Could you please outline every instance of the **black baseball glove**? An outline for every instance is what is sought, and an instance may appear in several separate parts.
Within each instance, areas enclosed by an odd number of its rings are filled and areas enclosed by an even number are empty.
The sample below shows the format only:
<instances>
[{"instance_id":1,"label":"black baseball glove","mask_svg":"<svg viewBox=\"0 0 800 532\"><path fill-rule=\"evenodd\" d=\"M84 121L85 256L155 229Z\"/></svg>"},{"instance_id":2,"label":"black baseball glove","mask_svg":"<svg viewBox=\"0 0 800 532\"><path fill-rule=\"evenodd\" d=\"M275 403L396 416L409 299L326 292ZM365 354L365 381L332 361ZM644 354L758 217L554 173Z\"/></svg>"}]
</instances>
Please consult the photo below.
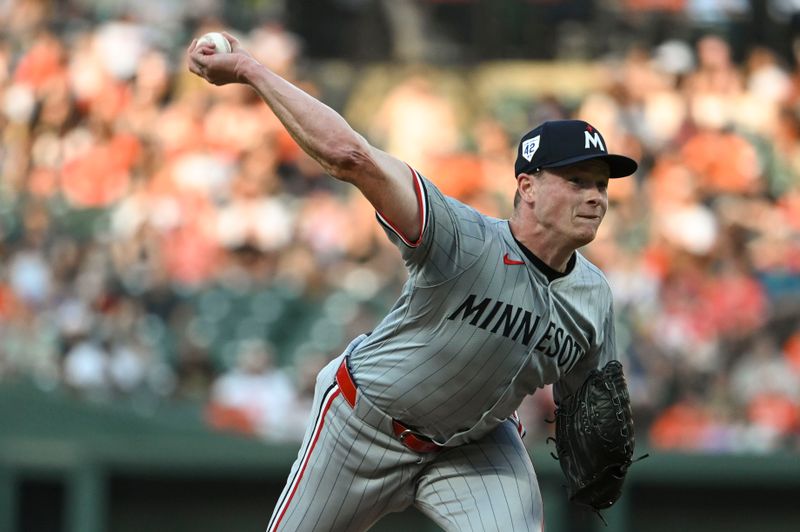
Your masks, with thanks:
<instances>
[{"instance_id":1,"label":"black baseball glove","mask_svg":"<svg viewBox=\"0 0 800 532\"><path fill-rule=\"evenodd\" d=\"M569 500L587 506L598 512L613 505L620 497L627 470L633 462L632 457L634 450L634 431L629 396L621 364L612 360L601 370L593 370L577 392L561 400L555 418L557 458L566 477Z\"/></svg>"}]
</instances>

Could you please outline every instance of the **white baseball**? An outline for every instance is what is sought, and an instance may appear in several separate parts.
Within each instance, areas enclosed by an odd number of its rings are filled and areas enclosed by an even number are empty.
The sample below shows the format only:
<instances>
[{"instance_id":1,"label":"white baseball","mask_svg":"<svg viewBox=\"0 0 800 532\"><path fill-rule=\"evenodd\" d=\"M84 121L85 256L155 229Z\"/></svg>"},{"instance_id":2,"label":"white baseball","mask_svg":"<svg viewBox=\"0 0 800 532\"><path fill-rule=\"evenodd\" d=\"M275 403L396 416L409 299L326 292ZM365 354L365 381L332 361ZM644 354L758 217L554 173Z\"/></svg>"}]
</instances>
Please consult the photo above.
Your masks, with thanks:
<instances>
[{"instance_id":1,"label":"white baseball","mask_svg":"<svg viewBox=\"0 0 800 532\"><path fill-rule=\"evenodd\" d=\"M198 45L209 43L214 43L216 53L230 53L232 50L229 42L220 32L210 32L205 34L198 39Z\"/></svg>"}]
</instances>

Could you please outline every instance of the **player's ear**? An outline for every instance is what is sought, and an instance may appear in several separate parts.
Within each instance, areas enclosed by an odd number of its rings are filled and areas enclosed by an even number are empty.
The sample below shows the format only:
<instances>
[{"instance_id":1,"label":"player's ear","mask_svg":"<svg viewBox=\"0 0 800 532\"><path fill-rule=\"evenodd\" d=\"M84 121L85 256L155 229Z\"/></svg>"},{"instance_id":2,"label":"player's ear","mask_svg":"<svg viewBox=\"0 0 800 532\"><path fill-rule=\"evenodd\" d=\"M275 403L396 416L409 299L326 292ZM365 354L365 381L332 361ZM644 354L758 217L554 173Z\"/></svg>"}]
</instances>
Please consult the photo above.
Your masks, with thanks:
<instances>
[{"instance_id":1,"label":"player's ear","mask_svg":"<svg viewBox=\"0 0 800 532\"><path fill-rule=\"evenodd\" d=\"M520 173L517 177L517 193L519 196L519 202L523 202L529 204L533 202L535 198L535 178L533 175L525 173Z\"/></svg>"}]
</instances>

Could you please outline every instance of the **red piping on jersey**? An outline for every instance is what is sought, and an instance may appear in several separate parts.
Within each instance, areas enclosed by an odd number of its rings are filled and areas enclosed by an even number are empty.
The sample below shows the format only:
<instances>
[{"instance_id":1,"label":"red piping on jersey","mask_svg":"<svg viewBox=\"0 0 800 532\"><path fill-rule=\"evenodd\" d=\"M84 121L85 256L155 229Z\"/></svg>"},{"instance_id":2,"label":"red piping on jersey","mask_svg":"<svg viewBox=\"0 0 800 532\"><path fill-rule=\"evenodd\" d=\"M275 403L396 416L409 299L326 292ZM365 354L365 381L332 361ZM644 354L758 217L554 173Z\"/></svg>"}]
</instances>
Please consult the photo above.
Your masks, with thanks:
<instances>
[{"instance_id":1,"label":"red piping on jersey","mask_svg":"<svg viewBox=\"0 0 800 532\"><path fill-rule=\"evenodd\" d=\"M354 409L357 395L357 389L348 371L346 358L339 367L336 374L336 381L341 391L343 396L350 405Z\"/></svg>"},{"instance_id":2,"label":"red piping on jersey","mask_svg":"<svg viewBox=\"0 0 800 532\"><path fill-rule=\"evenodd\" d=\"M425 222L427 218L426 213L426 204L420 183L420 176L414 169L407 165L412 174L417 200L420 219L420 232L419 236L415 242L411 242L406 236L402 234L397 227L379 212L376 213L380 220L386 225L408 246L414 248L419 246L422 241L423 235L425 231Z\"/></svg>"},{"instance_id":3,"label":"red piping on jersey","mask_svg":"<svg viewBox=\"0 0 800 532\"><path fill-rule=\"evenodd\" d=\"M305 454L304 458L294 482L294 485L288 497L283 503L283 507L278 517L269 532L273 532L277 531L279 525L287 510L292 499L295 494L308 463L311 455L318 440L324 424L325 417L333 401L340 394L340 389L337 388L329 397L320 415L318 424L311 442Z\"/></svg>"}]
</instances>

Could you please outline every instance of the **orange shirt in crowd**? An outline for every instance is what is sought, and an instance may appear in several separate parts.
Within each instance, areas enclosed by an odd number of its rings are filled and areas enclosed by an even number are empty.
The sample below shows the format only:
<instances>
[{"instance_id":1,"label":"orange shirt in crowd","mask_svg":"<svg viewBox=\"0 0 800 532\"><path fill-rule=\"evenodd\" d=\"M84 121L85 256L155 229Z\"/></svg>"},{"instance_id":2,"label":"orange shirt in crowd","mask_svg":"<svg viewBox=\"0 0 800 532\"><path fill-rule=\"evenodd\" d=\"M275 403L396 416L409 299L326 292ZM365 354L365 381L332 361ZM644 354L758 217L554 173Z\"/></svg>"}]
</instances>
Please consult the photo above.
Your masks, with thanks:
<instances>
[{"instance_id":1,"label":"orange shirt in crowd","mask_svg":"<svg viewBox=\"0 0 800 532\"><path fill-rule=\"evenodd\" d=\"M625 9L635 11L662 11L679 13L685 10L686 6L686 0L625 0Z\"/></svg>"},{"instance_id":2,"label":"orange shirt in crowd","mask_svg":"<svg viewBox=\"0 0 800 532\"><path fill-rule=\"evenodd\" d=\"M15 81L38 89L55 77L62 76L65 72L63 61L63 50L60 42L50 35L38 40L20 60L15 70L14 77Z\"/></svg>"},{"instance_id":3,"label":"orange shirt in crowd","mask_svg":"<svg viewBox=\"0 0 800 532\"><path fill-rule=\"evenodd\" d=\"M745 194L758 191L760 185L759 180L760 169L757 153L752 144L737 134L728 132L702 131L690 138L682 148L681 153L687 167L697 174L700 186L708 193L722 193Z\"/></svg>"},{"instance_id":4,"label":"orange shirt in crowd","mask_svg":"<svg viewBox=\"0 0 800 532\"><path fill-rule=\"evenodd\" d=\"M664 449L696 449L701 446L711 424L710 415L698 405L688 401L683 401L664 410L651 426L650 433L650 442L654 447Z\"/></svg>"},{"instance_id":5,"label":"orange shirt in crowd","mask_svg":"<svg viewBox=\"0 0 800 532\"><path fill-rule=\"evenodd\" d=\"M764 427L768 427L780 434L788 434L800 426L800 406L795 400L783 394L772 392L767 392L757 395L748 406L748 417L751 423Z\"/></svg>"},{"instance_id":6,"label":"orange shirt in crowd","mask_svg":"<svg viewBox=\"0 0 800 532\"><path fill-rule=\"evenodd\" d=\"M80 207L104 207L121 198L128 190L130 182L130 171L139 154L140 144L136 136L128 134L119 134L106 142L94 145L82 154L63 164L61 175L61 188L67 199L74 205Z\"/></svg>"}]
</instances>

